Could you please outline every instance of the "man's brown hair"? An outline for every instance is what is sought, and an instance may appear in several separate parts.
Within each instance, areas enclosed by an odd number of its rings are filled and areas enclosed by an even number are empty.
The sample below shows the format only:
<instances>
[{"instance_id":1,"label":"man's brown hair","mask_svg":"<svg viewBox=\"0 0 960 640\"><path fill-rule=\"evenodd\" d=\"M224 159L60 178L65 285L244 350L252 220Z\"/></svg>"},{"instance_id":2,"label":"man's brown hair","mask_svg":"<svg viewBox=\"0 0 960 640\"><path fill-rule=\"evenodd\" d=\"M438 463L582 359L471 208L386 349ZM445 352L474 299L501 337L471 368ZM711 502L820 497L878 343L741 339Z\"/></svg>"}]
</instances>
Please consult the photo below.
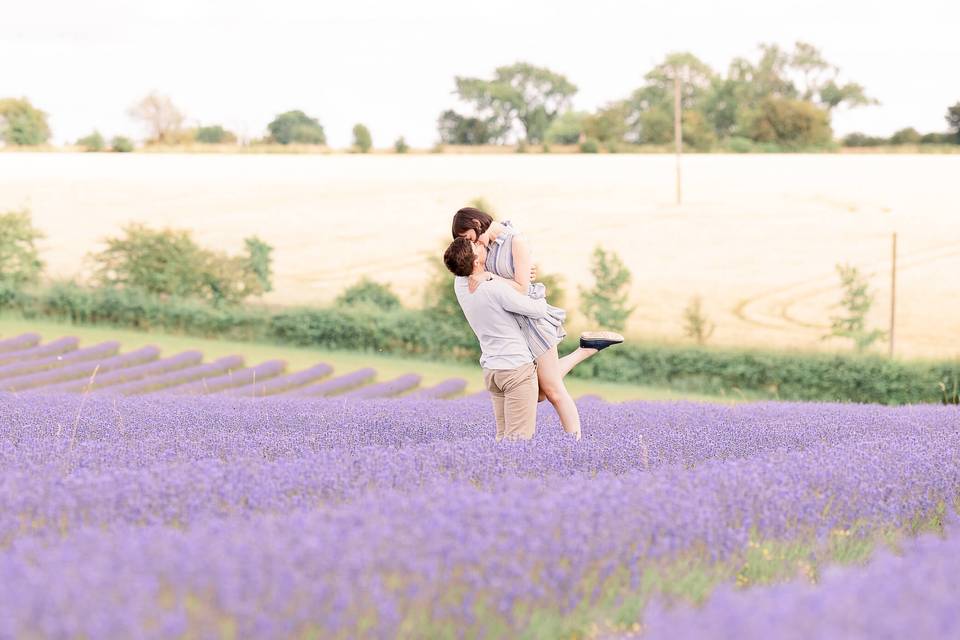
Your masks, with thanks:
<instances>
[{"instance_id":1,"label":"man's brown hair","mask_svg":"<svg viewBox=\"0 0 960 640\"><path fill-rule=\"evenodd\" d=\"M475 256L471 242L465 238L460 237L453 240L446 250L443 258L445 266L455 275L460 276L469 276L473 271L473 267Z\"/></svg>"}]
</instances>

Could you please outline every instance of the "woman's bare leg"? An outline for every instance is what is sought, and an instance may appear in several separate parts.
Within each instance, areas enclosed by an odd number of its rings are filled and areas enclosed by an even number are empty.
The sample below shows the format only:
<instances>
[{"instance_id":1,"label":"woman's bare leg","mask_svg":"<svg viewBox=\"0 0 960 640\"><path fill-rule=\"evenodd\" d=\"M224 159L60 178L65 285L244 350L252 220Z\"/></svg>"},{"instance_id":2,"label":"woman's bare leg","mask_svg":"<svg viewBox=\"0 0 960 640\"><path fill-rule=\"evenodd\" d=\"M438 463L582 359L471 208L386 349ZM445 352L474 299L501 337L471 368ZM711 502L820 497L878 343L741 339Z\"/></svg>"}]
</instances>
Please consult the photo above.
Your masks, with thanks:
<instances>
[{"instance_id":1,"label":"woman's bare leg","mask_svg":"<svg viewBox=\"0 0 960 640\"><path fill-rule=\"evenodd\" d=\"M565 386L563 380L565 373L562 369L556 346L555 346L537 358L537 369L540 392L556 409L565 432L580 437L580 419L577 407Z\"/></svg>"},{"instance_id":2,"label":"woman's bare leg","mask_svg":"<svg viewBox=\"0 0 960 640\"><path fill-rule=\"evenodd\" d=\"M599 352L597 349L581 347L559 359L559 365L561 377L564 378L576 366L593 355ZM538 402L542 402L546 399L546 395L542 389L539 393Z\"/></svg>"},{"instance_id":3,"label":"woman's bare leg","mask_svg":"<svg viewBox=\"0 0 960 640\"><path fill-rule=\"evenodd\" d=\"M590 357L598 353L598 349L578 347L576 350L559 359L561 374L563 378L577 365Z\"/></svg>"}]
</instances>

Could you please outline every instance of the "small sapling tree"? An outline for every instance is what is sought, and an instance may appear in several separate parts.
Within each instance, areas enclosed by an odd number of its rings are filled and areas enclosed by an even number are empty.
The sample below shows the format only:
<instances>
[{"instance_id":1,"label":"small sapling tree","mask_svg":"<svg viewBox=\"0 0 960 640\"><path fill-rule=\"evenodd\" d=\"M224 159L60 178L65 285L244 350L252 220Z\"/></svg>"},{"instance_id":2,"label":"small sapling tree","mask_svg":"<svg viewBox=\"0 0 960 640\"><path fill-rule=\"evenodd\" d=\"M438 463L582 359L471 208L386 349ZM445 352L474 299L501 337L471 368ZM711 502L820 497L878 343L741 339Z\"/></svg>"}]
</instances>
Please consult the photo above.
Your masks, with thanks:
<instances>
[{"instance_id":1,"label":"small sapling tree","mask_svg":"<svg viewBox=\"0 0 960 640\"><path fill-rule=\"evenodd\" d=\"M837 264L836 268L844 293L838 306L845 312L841 315L831 316L831 330L823 339L843 338L852 340L858 353L864 352L876 341L885 338L886 332L876 329L868 330L866 326L866 318L874 301L874 296L869 290L867 281L857 268L848 264Z\"/></svg>"},{"instance_id":2,"label":"small sapling tree","mask_svg":"<svg viewBox=\"0 0 960 640\"><path fill-rule=\"evenodd\" d=\"M715 324L709 321L702 307L702 300L700 296L694 296L683 312L684 326L684 331L685 335L695 340L698 345L704 345L712 335L715 329Z\"/></svg>"},{"instance_id":3,"label":"small sapling tree","mask_svg":"<svg viewBox=\"0 0 960 640\"><path fill-rule=\"evenodd\" d=\"M628 305L630 284L632 279L631 273L615 252L608 252L598 245L594 251L591 264L591 272L595 282L592 288L580 287L581 304L580 308L585 317L596 323L602 328L621 331L625 328L627 320L636 307Z\"/></svg>"}]
</instances>

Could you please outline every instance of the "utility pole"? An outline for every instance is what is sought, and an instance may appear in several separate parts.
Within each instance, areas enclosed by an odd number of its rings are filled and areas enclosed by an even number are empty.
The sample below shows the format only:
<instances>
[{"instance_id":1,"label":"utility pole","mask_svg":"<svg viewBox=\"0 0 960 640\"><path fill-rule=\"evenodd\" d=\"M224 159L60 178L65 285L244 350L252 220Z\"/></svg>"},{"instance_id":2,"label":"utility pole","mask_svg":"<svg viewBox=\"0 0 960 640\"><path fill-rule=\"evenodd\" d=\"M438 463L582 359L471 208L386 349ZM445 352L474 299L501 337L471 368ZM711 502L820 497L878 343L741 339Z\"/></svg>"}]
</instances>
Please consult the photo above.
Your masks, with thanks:
<instances>
[{"instance_id":1,"label":"utility pole","mask_svg":"<svg viewBox=\"0 0 960 640\"><path fill-rule=\"evenodd\" d=\"M891 300L890 309L889 332L889 357L892 358L894 354L895 307L896 301L896 272L897 250L897 234L893 231L892 238L891 284Z\"/></svg>"},{"instance_id":2,"label":"utility pole","mask_svg":"<svg viewBox=\"0 0 960 640\"><path fill-rule=\"evenodd\" d=\"M681 103L681 94L679 69L675 69L674 74L674 127L675 141L676 163L676 201L677 205L681 205L681 169L682 137L681 122L682 118Z\"/></svg>"}]
</instances>

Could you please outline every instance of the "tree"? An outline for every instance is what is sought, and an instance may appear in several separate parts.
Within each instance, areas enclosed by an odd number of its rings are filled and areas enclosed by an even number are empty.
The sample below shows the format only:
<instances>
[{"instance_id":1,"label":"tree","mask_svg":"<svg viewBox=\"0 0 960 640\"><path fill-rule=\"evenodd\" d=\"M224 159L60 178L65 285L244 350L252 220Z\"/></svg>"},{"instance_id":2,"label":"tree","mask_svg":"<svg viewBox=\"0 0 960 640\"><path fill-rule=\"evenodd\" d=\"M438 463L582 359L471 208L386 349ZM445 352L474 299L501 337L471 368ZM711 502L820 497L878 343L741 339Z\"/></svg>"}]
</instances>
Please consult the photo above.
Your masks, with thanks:
<instances>
[{"instance_id":1,"label":"tree","mask_svg":"<svg viewBox=\"0 0 960 640\"><path fill-rule=\"evenodd\" d=\"M182 130L185 116L173 103L169 97L153 91L130 109L131 116L142 121L148 130L151 142L162 144L175 144Z\"/></svg>"},{"instance_id":2,"label":"tree","mask_svg":"<svg viewBox=\"0 0 960 640\"><path fill-rule=\"evenodd\" d=\"M237 141L236 135L232 132L226 129L221 125L209 125L207 126L201 126L196 129L194 133L194 138L198 143L205 144L231 144Z\"/></svg>"},{"instance_id":3,"label":"tree","mask_svg":"<svg viewBox=\"0 0 960 640\"><path fill-rule=\"evenodd\" d=\"M284 145L292 143L315 144L322 145L326 144L326 139L324 129L317 119L307 116L303 111L294 110L277 115L268 127L272 141Z\"/></svg>"},{"instance_id":4,"label":"tree","mask_svg":"<svg viewBox=\"0 0 960 640\"><path fill-rule=\"evenodd\" d=\"M23 210L0 214L0 303L6 304L21 291L24 286L37 283L44 267L35 244L37 240L44 238L44 234L33 227L30 212Z\"/></svg>"},{"instance_id":5,"label":"tree","mask_svg":"<svg viewBox=\"0 0 960 640\"><path fill-rule=\"evenodd\" d=\"M388 286L374 281L365 276L359 281L342 292L335 300L335 305L342 307L366 307L384 311L399 309L401 305L400 299Z\"/></svg>"},{"instance_id":6,"label":"tree","mask_svg":"<svg viewBox=\"0 0 960 640\"><path fill-rule=\"evenodd\" d=\"M556 118L551 124L545 134L545 141L551 144L563 144L567 145L576 144L580 141L581 136L584 132L585 121L590 117L588 113L575 111L565 111Z\"/></svg>"},{"instance_id":7,"label":"tree","mask_svg":"<svg viewBox=\"0 0 960 640\"><path fill-rule=\"evenodd\" d=\"M950 131L956 135L956 142L960 145L960 102L958 102L948 108L945 118L948 124Z\"/></svg>"},{"instance_id":8,"label":"tree","mask_svg":"<svg viewBox=\"0 0 960 640\"><path fill-rule=\"evenodd\" d=\"M394 146L395 153L402 154L409 152L409 146L406 142L404 137L402 136L395 141Z\"/></svg>"},{"instance_id":9,"label":"tree","mask_svg":"<svg viewBox=\"0 0 960 640\"><path fill-rule=\"evenodd\" d=\"M489 118L483 119L475 117L466 117L452 110L442 112L438 119L438 130L441 142L445 144L466 145L479 145L488 144L499 138L500 134L495 128L493 120Z\"/></svg>"},{"instance_id":10,"label":"tree","mask_svg":"<svg viewBox=\"0 0 960 640\"><path fill-rule=\"evenodd\" d=\"M78 140L76 144L88 152L96 152L103 151L106 145L106 143L103 137L96 129L94 132Z\"/></svg>"},{"instance_id":11,"label":"tree","mask_svg":"<svg viewBox=\"0 0 960 640\"><path fill-rule=\"evenodd\" d=\"M580 309L587 318L596 323L602 328L622 331L635 308L628 305L629 287L632 277L625 265L616 253L606 251L598 245L594 251L591 262L591 273L594 279L594 286L589 289L579 287L581 299Z\"/></svg>"},{"instance_id":12,"label":"tree","mask_svg":"<svg viewBox=\"0 0 960 640\"><path fill-rule=\"evenodd\" d=\"M758 142L769 142L792 148L799 148L827 144L832 140L832 131L829 124L829 117L826 111L809 102L785 98L769 97L762 100L756 109L745 113L745 124L744 129L747 136Z\"/></svg>"},{"instance_id":13,"label":"tree","mask_svg":"<svg viewBox=\"0 0 960 640\"><path fill-rule=\"evenodd\" d=\"M466 77L455 77L456 92L460 99L473 105L480 117L492 121L494 130L502 137L509 134L517 121L523 127L526 143L540 143L544 141L545 133L555 118L570 106L570 100L578 89L567 78L546 68L534 66L528 63L519 62L509 66L497 67L492 80Z\"/></svg>"},{"instance_id":14,"label":"tree","mask_svg":"<svg viewBox=\"0 0 960 640\"><path fill-rule=\"evenodd\" d=\"M863 352L879 339L885 338L886 333L880 330L867 330L866 325L866 317L874 301L874 296L869 292L868 283L856 267L838 264L836 268L844 293L838 306L846 311L845 315L831 316L831 331L822 339L845 338L853 341L857 352Z\"/></svg>"},{"instance_id":15,"label":"tree","mask_svg":"<svg viewBox=\"0 0 960 640\"><path fill-rule=\"evenodd\" d=\"M38 145L46 143L49 139L51 134L47 120L47 115L42 111L36 108L25 98L9 98L0 100L0 140L10 145Z\"/></svg>"},{"instance_id":16,"label":"tree","mask_svg":"<svg viewBox=\"0 0 960 640\"><path fill-rule=\"evenodd\" d=\"M362 153L367 153L372 146L372 139L370 131L365 125L359 123L354 126L352 131L353 135L353 146Z\"/></svg>"}]
</instances>

